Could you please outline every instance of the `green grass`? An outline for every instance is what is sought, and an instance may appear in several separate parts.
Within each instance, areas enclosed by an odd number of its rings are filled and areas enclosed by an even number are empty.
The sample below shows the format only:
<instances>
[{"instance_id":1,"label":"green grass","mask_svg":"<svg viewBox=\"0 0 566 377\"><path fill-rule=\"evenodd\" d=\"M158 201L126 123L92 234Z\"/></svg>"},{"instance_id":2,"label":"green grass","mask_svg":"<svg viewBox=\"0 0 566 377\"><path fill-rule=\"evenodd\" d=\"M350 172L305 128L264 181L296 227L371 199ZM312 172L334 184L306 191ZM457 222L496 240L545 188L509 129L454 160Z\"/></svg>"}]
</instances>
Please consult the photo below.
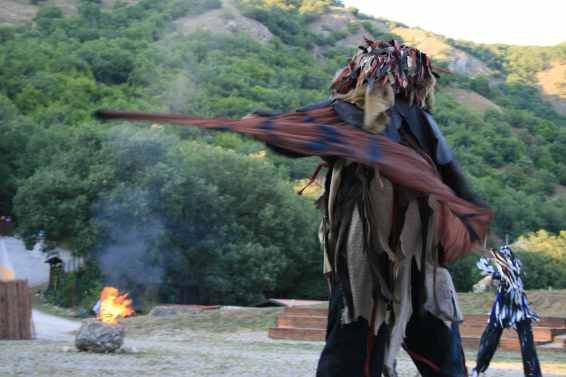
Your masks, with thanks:
<instances>
[{"instance_id":1,"label":"green grass","mask_svg":"<svg viewBox=\"0 0 566 377\"><path fill-rule=\"evenodd\" d=\"M47 284L42 284L31 288L32 294L32 308L38 310L47 314L70 319L76 319L77 317L76 313L74 310L67 308L63 308L49 303L42 297L42 293L47 289Z\"/></svg>"},{"instance_id":2,"label":"green grass","mask_svg":"<svg viewBox=\"0 0 566 377\"><path fill-rule=\"evenodd\" d=\"M282 312L283 308L224 308L216 310L195 310L173 316L156 317L152 316L139 316L123 320L132 334L150 334L187 329L201 331L207 331L215 333L235 333L243 331L265 331L275 325L277 315ZM566 317L566 290L536 290L527 292L529 300L540 316ZM464 314L489 314L495 295L493 291L483 293L459 293L460 304ZM316 308L327 308L328 302L308 306Z\"/></svg>"},{"instance_id":3,"label":"green grass","mask_svg":"<svg viewBox=\"0 0 566 377\"><path fill-rule=\"evenodd\" d=\"M207 331L215 333L222 333L246 331L267 331L268 328L274 326L277 316L282 310L282 308L242 308L232 309L222 308L224 309L206 310L196 310L172 316L140 316L126 319L123 321L130 333L139 335L188 329L192 330Z\"/></svg>"}]
</instances>

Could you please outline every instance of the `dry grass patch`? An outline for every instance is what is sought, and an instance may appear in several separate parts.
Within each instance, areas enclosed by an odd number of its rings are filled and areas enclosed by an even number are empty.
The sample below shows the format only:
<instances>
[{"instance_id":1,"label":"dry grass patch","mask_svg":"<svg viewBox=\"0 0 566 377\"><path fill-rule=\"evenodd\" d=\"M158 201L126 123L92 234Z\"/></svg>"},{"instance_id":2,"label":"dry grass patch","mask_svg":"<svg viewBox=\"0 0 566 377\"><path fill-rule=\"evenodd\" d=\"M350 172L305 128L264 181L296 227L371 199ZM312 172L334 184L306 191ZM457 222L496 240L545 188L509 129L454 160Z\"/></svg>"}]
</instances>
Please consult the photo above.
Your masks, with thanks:
<instances>
[{"instance_id":1,"label":"dry grass patch","mask_svg":"<svg viewBox=\"0 0 566 377\"><path fill-rule=\"evenodd\" d=\"M566 289L562 290L531 290L527 291L527 296L530 303L540 316L553 317L562 317L566 318ZM495 292L474 293L470 292L458 293L459 303L464 314L474 315L481 314L488 314L495 298ZM327 308L328 304L325 302L309 307L318 308Z\"/></svg>"},{"instance_id":2,"label":"dry grass patch","mask_svg":"<svg viewBox=\"0 0 566 377\"><path fill-rule=\"evenodd\" d=\"M553 107L558 114L566 115L566 63L553 62L548 69L542 71L536 74L538 85L540 86L543 96Z\"/></svg>"},{"instance_id":3,"label":"dry grass patch","mask_svg":"<svg viewBox=\"0 0 566 377\"><path fill-rule=\"evenodd\" d=\"M218 9L213 9L199 15L193 15L181 18L174 22L181 34L188 36L193 33L198 32L227 33L234 34L243 33L260 42L267 42L271 40L273 36L269 29L261 23L253 19L243 16L232 0L222 0L222 7Z\"/></svg>"},{"instance_id":4,"label":"dry grass patch","mask_svg":"<svg viewBox=\"0 0 566 377\"><path fill-rule=\"evenodd\" d=\"M392 32L400 36L410 45L414 46L433 58L433 61L438 60L447 62L450 70L460 74L472 76L489 75L491 71L485 63L461 50L453 47L442 40L442 38L432 33L418 29L399 27L393 29Z\"/></svg>"},{"instance_id":5,"label":"dry grass patch","mask_svg":"<svg viewBox=\"0 0 566 377\"><path fill-rule=\"evenodd\" d=\"M499 106L488 99L473 91L459 88L455 88L451 87L444 90L446 94L452 97L458 102L471 111L479 113L483 115L486 111L491 110L501 111L501 108Z\"/></svg>"},{"instance_id":6,"label":"dry grass patch","mask_svg":"<svg viewBox=\"0 0 566 377\"><path fill-rule=\"evenodd\" d=\"M166 333L182 330L191 330L206 331L218 333L234 333L242 331L265 331L274 325L278 314L284 309L280 308L239 308L223 307L219 309L207 310L202 310L198 309L173 316L150 316L150 315L128 318L123 321L128 330L128 334L137 335L144 335Z\"/></svg>"},{"instance_id":7,"label":"dry grass patch","mask_svg":"<svg viewBox=\"0 0 566 377\"><path fill-rule=\"evenodd\" d=\"M530 303L540 316L555 317L566 317L566 290L531 290L527 292L527 296ZM496 294L492 292L486 292L484 293L459 293L459 299L462 309L465 314L488 314Z\"/></svg>"},{"instance_id":8,"label":"dry grass patch","mask_svg":"<svg viewBox=\"0 0 566 377\"><path fill-rule=\"evenodd\" d=\"M0 23L3 22L14 24L22 23L32 21L36 15L38 10L41 6L55 6L61 9L66 16L77 15L79 0L48 0L40 2L36 5L32 4L30 0L0 0ZM119 0L103 0L102 4L104 8L109 9L115 5ZM139 2L141 0L125 0L127 5L133 5Z\"/></svg>"}]
</instances>

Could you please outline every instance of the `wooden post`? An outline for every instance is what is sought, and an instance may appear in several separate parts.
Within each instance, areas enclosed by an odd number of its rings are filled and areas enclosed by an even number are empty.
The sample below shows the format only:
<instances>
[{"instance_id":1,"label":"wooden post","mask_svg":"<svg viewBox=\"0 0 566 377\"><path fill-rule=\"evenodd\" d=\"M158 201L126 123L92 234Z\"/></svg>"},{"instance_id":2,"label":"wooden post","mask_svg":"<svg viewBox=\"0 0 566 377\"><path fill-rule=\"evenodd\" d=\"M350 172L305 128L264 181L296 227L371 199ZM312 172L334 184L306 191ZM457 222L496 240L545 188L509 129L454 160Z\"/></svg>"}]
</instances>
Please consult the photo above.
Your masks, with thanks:
<instances>
[{"instance_id":1,"label":"wooden post","mask_svg":"<svg viewBox=\"0 0 566 377\"><path fill-rule=\"evenodd\" d=\"M0 339L26 340L32 339L32 315L31 294L26 280L13 280L15 281L0 282Z\"/></svg>"}]
</instances>

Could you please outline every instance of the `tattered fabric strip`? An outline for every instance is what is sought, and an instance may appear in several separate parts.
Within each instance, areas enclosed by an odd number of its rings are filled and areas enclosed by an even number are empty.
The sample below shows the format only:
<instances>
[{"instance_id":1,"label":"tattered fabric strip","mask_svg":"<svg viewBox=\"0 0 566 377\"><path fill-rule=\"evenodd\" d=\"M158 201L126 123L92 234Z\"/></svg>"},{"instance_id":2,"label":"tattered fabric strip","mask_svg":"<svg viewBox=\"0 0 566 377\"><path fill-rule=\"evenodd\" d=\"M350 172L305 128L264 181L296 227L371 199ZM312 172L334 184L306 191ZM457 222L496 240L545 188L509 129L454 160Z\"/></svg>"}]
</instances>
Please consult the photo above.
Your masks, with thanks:
<instances>
[{"instance_id":1,"label":"tattered fabric strip","mask_svg":"<svg viewBox=\"0 0 566 377\"><path fill-rule=\"evenodd\" d=\"M371 166L378 167L383 175L394 183L402 185L419 192L430 194L439 204L440 213L437 232L441 235L441 243L444 251L441 262L445 263L455 260L468 252L485 238L493 213L490 209L480 207L459 197L443 182L432 164L410 148L393 142L383 135L369 133L358 129L342 121L330 105L306 111L285 113L269 117L252 117L236 120L221 118L204 118L180 115L100 110L96 115L103 119L120 119L132 121L146 121L177 124L209 129L231 131L251 136L270 145L307 156L334 157L343 157Z\"/></svg>"}]
</instances>

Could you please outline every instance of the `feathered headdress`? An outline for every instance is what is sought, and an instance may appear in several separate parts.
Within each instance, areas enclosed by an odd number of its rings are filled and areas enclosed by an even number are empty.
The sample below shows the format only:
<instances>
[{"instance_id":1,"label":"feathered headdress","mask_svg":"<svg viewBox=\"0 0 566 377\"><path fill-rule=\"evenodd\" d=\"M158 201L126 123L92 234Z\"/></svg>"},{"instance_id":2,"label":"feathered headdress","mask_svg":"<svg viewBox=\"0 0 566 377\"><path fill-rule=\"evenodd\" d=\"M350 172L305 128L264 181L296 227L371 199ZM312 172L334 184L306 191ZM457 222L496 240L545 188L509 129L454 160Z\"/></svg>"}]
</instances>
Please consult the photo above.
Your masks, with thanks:
<instances>
[{"instance_id":1,"label":"feathered headdress","mask_svg":"<svg viewBox=\"0 0 566 377\"><path fill-rule=\"evenodd\" d=\"M349 60L347 65L338 71L331 85L331 94L333 98L341 99L356 105L364 110L364 128L368 131L378 134L387 124L388 120L386 110L394 105L396 96L400 95L406 98L413 104L430 111L434 104L434 87L436 82L435 73L430 58L422 52L409 46L401 45L399 41L393 40L389 41L371 40L365 38L366 46L360 46L360 51Z\"/></svg>"}]
</instances>

